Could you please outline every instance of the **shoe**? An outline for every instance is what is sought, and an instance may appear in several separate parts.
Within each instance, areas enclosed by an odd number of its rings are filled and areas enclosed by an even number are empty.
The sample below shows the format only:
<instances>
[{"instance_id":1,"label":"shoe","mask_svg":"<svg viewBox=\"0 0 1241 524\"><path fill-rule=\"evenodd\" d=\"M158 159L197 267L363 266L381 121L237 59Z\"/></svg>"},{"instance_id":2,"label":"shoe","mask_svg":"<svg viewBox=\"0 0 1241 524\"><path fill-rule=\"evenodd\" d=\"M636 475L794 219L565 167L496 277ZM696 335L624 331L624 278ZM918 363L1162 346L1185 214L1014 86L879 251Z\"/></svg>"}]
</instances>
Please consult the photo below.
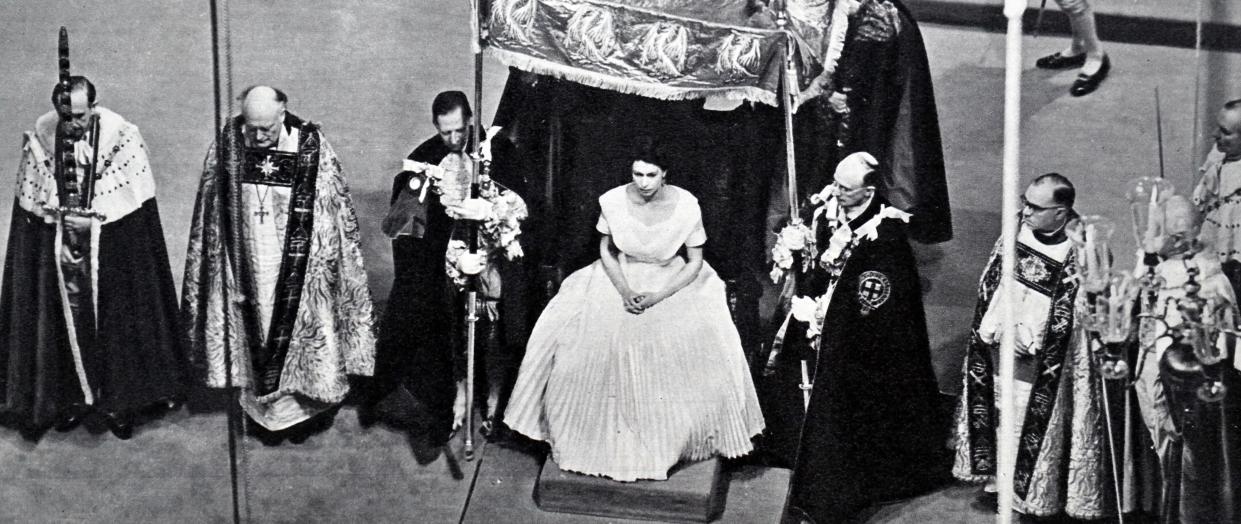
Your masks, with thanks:
<instances>
[{"instance_id":1,"label":"shoe","mask_svg":"<svg viewBox=\"0 0 1241 524\"><path fill-rule=\"evenodd\" d=\"M1035 65L1041 69L1048 69L1052 70L1067 69L1077 67L1081 67L1086 62L1086 53L1082 53L1074 56L1064 56L1059 52L1042 57L1036 60Z\"/></svg>"},{"instance_id":2,"label":"shoe","mask_svg":"<svg viewBox=\"0 0 1241 524\"><path fill-rule=\"evenodd\" d=\"M369 428L379 423L380 419L377 408L370 406L359 406L356 412L359 425L363 428Z\"/></svg>"},{"instance_id":3,"label":"shoe","mask_svg":"<svg viewBox=\"0 0 1241 524\"><path fill-rule=\"evenodd\" d=\"M286 436L281 432L275 432L268 430L257 423L253 421L249 421L246 427L246 433L260 441L264 446L273 447L281 444Z\"/></svg>"},{"instance_id":4,"label":"shoe","mask_svg":"<svg viewBox=\"0 0 1241 524\"><path fill-rule=\"evenodd\" d=\"M81 425L88 412L84 407L74 407L65 413L55 424L54 429L59 432L67 432L72 430Z\"/></svg>"},{"instance_id":5,"label":"shoe","mask_svg":"<svg viewBox=\"0 0 1241 524\"><path fill-rule=\"evenodd\" d=\"M1110 70L1110 60L1108 56L1104 55L1101 66L1093 75L1079 74L1070 89L1070 94L1075 97L1080 97L1094 92L1105 78L1107 77Z\"/></svg>"},{"instance_id":6,"label":"shoe","mask_svg":"<svg viewBox=\"0 0 1241 524\"><path fill-rule=\"evenodd\" d=\"M126 417L113 414L109 414L104 417L105 424L111 433L117 438L121 440L128 440L132 438L134 429L132 421Z\"/></svg>"},{"instance_id":7,"label":"shoe","mask_svg":"<svg viewBox=\"0 0 1241 524\"><path fill-rule=\"evenodd\" d=\"M300 429L295 429L287 436L290 443L298 445L305 443L311 435L309 428L298 428Z\"/></svg>"}]
</instances>

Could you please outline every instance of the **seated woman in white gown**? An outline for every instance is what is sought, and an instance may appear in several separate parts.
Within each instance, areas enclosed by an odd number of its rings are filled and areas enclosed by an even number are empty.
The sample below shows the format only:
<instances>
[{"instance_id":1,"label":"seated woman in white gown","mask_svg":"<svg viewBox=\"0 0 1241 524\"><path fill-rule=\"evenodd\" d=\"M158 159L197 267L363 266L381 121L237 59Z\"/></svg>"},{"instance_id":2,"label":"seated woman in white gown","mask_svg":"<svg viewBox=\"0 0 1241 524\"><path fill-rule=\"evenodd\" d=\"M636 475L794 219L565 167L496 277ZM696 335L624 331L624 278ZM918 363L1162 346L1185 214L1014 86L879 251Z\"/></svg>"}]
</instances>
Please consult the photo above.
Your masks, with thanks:
<instances>
[{"instance_id":1,"label":"seated woman in white gown","mask_svg":"<svg viewBox=\"0 0 1241 524\"><path fill-rule=\"evenodd\" d=\"M727 308L724 283L703 259L702 247L706 240L697 199L686 190L665 183L667 161L650 140L641 140L632 165L633 181L599 196L600 260L570 275L539 318L531 335L504 421L515 431L551 445L552 457L561 469L623 481L667 478L669 469L683 461L699 461L715 456L738 457L752 451L752 437L764 430L764 423L737 331ZM685 245L687 258L677 255Z\"/></svg>"}]
</instances>

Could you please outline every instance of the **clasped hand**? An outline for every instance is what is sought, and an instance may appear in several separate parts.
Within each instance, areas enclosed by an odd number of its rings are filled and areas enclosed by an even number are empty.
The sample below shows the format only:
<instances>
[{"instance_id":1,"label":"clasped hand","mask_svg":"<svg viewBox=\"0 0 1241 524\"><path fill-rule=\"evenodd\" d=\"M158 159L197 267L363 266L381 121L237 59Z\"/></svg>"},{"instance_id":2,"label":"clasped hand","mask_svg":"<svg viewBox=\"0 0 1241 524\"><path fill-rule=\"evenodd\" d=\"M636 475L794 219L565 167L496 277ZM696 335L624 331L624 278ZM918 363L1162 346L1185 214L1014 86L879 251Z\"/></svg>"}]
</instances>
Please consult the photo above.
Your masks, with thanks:
<instances>
[{"instance_id":1,"label":"clasped hand","mask_svg":"<svg viewBox=\"0 0 1241 524\"><path fill-rule=\"evenodd\" d=\"M642 294L632 291L622 292L623 305L626 312L637 315L643 312L661 301L664 297L660 293Z\"/></svg>"}]
</instances>

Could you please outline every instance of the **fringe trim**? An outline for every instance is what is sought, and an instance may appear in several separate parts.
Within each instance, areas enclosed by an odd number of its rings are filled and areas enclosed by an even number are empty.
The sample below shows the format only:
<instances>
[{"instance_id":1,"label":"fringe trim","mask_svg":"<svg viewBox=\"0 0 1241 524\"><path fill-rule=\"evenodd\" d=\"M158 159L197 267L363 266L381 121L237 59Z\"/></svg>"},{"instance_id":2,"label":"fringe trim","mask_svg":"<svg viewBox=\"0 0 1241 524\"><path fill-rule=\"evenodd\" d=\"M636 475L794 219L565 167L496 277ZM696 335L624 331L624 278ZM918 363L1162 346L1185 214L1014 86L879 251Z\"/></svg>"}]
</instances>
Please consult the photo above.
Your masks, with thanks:
<instances>
[{"instance_id":1,"label":"fringe trim","mask_svg":"<svg viewBox=\"0 0 1241 524\"><path fill-rule=\"evenodd\" d=\"M487 53L504 65L530 72L545 75L594 87L630 94L665 100L679 101L705 98L709 96L735 100L758 102L779 108L777 93L753 86L719 87L679 87L662 84L629 80L570 66L496 47L487 47ZM794 112L799 104L795 101Z\"/></svg>"},{"instance_id":2,"label":"fringe trim","mask_svg":"<svg viewBox=\"0 0 1241 524\"><path fill-rule=\"evenodd\" d=\"M67 333L71 352L73 357L75 370L83 394L84 402L88 405L94 405L94 398L85 371L80 348L77 339L76 328L65 285L64 275L60 263L63 250L63 218L57 217L55 221L56 231L54 253L56 270L59 284L58 290L61 298L62 311L65 317ZM92 262L96 258L92 252Z\"/></svg>"}]
</instances>

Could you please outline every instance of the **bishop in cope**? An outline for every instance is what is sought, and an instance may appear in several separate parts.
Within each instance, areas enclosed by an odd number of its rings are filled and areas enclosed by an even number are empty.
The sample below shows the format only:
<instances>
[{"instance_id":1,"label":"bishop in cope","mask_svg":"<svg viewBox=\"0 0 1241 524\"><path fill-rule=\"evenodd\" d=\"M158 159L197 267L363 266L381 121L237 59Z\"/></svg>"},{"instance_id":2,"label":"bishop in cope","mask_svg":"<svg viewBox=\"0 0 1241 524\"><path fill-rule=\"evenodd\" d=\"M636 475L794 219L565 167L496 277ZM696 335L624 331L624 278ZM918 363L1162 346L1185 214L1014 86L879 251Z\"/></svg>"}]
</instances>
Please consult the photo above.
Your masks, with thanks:
<instances>
[{"instance_id":1,"label":"bishop in cope","mask_svg":"<svg viewBox=\"0 0 1241 524\"><path fill-rule=\"evenodd\" d=\"M287 96L279 89L259 85L244 91L242 113L228 122L207 154L194 214L186 262L182 311L193 357L208 387L241 386L241 404L249 417L271 433L289 429L342 402L349 390L347 375L372 375L374 364L373 306L363 265L357 216L337 157L317 124L298 118L286 110Z\"/></svg>"}]
</instances>

